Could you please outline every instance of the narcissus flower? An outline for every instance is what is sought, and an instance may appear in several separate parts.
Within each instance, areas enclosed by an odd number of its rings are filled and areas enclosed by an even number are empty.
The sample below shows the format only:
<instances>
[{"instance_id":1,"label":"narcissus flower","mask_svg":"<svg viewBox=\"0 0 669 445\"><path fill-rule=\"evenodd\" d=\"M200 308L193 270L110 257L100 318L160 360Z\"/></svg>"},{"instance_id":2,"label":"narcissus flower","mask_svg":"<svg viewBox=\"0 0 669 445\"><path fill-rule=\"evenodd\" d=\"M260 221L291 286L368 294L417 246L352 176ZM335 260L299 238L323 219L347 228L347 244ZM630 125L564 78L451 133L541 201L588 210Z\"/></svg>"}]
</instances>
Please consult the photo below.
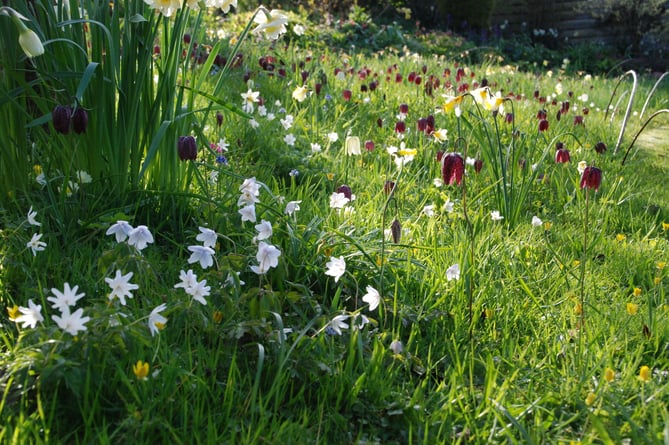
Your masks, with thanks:
<instances>
[{"instance_id":1,"label":"narcissus flower","mask_svg":"<svg viewBox=\"0 0 669 445\"><path fill-rule=\"evenodd\" d=\"M299 102L303 102L307 97L309 91L307 87L305 86L298 86L293 92L291 97Z\"/></svg>"},{"instance_id":2,"label":"narcissus flower","mask_svg":"<svg viewBox=\"0 0 669 445\"><path fill-rule=\"evenodd\" d=\"M594 189L596 192L600 186L602 177L602 171L596 167L590 166L586 167L582 174L580 184L580 188Z\"/></svg>"},{"instance_id":3,"label":"narcissus flower","mask_svg":"<svg viewBox=\"0 0 669 445\"><path fill-rule=\"evenodd\" d=\"M464 174L465 162L461 155L457 153L450 153L443 155L441 160L442 166L442 178L444 183L450 185L454 184L460 185Z\"/></svg>"},{"instance_id":4,"label":"narcissus flower","mask_svg":"<svg viewBox=\"0 0 669 445\"><path fill-rule=\"evenodd\" d=\"M276 40L283 34L287 32L285 25L288 23L288 17L276 9L269 11L263 8L254 16L254 22L259 25L252 31L256 34L262 32L271 40Z\"/></svg>"}]
</instances>

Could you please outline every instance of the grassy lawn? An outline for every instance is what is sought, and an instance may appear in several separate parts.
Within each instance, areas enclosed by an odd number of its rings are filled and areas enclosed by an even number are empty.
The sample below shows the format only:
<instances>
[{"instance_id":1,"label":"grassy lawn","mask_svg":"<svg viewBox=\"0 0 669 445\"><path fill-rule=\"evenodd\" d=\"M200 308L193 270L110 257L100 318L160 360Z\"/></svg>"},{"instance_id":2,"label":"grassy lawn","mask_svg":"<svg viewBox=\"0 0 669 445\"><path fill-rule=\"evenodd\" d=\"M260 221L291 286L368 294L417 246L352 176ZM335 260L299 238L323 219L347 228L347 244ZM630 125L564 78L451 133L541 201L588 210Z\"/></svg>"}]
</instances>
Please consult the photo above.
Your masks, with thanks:
<instances>
[{"instance_id":1,"label":"grassy lawn","mask_svg":"<svg viewBox=\"0 0 669 445\"><path fill-rule=\"evenodd\" d=\"M616 144L632 89L632 79L589 73L564 67L522 69L511 61L453 51L439 55L426 46L371 50L333 47L337 34L318 34L304 17L289 14L286 33L274 36L262 26L281 16L265 11L257 33L250 14L211 17L182 9L167 20L141 2L124 1L123 10L87 7L88 20L74 14L66 25L49 9L27 25L39 26L46 52L27 60L20 47L0 50L5 69L0 126L11 147L2 153L0 256L0 339L0 443L317 443L321 444L550 443L664 443L669 441L669 301L667 295L669 249L668 114L659 114L635 141L623 166L622 158L646 118L669 102L665 80L651 97L644 118L638 117L655 81L640 74L620 148ZM83 43L79 53L59 47L64 41ZM15 42L15 27L7 26L0 38ZM392 29L382 28L374 38L393 40ZM75 119L76 110L86 110L87 122ZM38 81L26 81L26 68Z\"/></svg>"}]
</instances>

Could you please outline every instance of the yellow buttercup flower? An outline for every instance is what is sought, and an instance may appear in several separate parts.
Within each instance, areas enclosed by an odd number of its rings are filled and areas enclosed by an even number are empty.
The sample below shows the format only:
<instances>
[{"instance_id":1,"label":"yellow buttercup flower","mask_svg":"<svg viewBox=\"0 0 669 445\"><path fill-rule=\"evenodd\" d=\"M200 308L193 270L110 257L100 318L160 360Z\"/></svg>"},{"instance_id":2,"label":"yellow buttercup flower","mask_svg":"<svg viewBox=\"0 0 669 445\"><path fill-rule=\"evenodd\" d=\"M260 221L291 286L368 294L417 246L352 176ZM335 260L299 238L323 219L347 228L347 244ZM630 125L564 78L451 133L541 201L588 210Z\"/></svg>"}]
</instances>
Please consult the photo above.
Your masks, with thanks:
<instances>
[{"instance_id":1,"label":"yellow buttercup flower","mask_svg":"<svg viewBox=\"0 0 669 445\"><path fill-rule=\"evenodd\" d=\"M553 222L548 221L544 222L544 227L545 231L549 231L552 227L552 223Z\"/></svg>"},{"instance_id":2,"label":"yellow buttercup flower","mask_svg":"<svg viewBox=\"0 0 669 445\"><path fill-rule=\"evenodd\" d=\"M574 308L574 312L576 315L580 315L583 313L583 309L581 303L576 303L575 307Z\"/></svg>"},{"instance_id":3,"label":"yellow buttercup flower","mask_svg":"<svg viewBox=\"0 0 669 445\"><path fill-rule=\"evenodd\" d=\"M609 383L614 381L615 379L615 373L613 369L607 367L604 372L604 379Z\"/></svg>"},{"instance_id":4,"label":"yellow buttercup flower","mask_svg":"<svg viewBox=\"0 0 669 445\"><path fill-rule=\"evenodd\" d=\"M638 378L641 381L645 383L650 381L651 379L651 370L649 367L644 365L640 367Z\"/></svg>"},{"instance_id":5,"label":"yellow buttercup flower","mask_svg":"<svg viewBox=\"0 0 669 445\"><path fill-rule=\"evenodd\" d=\"M627 237L623 234L617 234L616 236L616 240L619 242L621 242L625 240L626 238Z\"/></svg>"},{"instance_id":6,"label":"yellow buttercup flower","mask_svg":"<svg viewBox=\"0 0 669 445\"><path fill-rule=\"evenodd\" d=\"M580 260L574 260L573 263L573 267L578 267L580 264Z\"/></svg>"},{"instance_id":7,"label":"yellow buttercup flower","mask_svg":"<svg viewBox=\"0 0 669 445\"><path fill-rule=\"evenodd\" d=\"M669 229L669 223L665 222L662 222L662 227L664 231L668 231Z\"/></svg>"},{"instance_id":8,"label":"yellow buttercup flower","mask_svg":"<svg viewBox=\"0 0 669 445\"><path fill-rule=\"evenodd\" d=\"M137 379L142 380L146 380L148 376L150 367L148 363L141 360L138 360L134 366L133 364L133 372Z\"/></svg>"},{"instance_id":9,"label":"yellow buttercup flower","mask_svg":"<svg viewBox=\"0 0 669 445\"><path fill-rule=\"evenodd\" d=\"M663 280L659 277L655 277L654 279L654 283L657 287L661 282Z\"/></svg>"},{"instance_id":10,"label":"yellow buttercup flower","mask_svg":"<svg viewBox=\"0 0 669 445\"><path fill-rule=\"evenodd\" d=\"M664 261L660 261L656 263L656 266L658 270L663 270L666 265L666 262Z\"/></svg>"},{"instance_id":11,"label":"yellow buttercup flower","mask_svg":"<svg viewBox=\"0 0 669 445\"><path fill-rule=\"evenodd\" d=\"M15 321L18 316L19 318L20 314L19 307L16 305L12 306L8 306L7 308L8 316L10 321Z\"/></svg>"},{"instance_id":12,"label":"yellow buttercup flower","mask_svg":"<svg viewBox=\"0 0 669 445\"><path fill-rule=\"evenodd\" d=\"M586 397L585 402L587 406L592 406L594 403L596 399L596 395L592 392L589 392Z\"/></svg>"},{"instance_id":13,"label":"yellow buttercup flower","mask_svg":"<svg viewBox=\"0 0 669 445\"><path fill-rule=\"evenodd\" d=\"M638 305L634 303L627 303L626 306L627 313L630 315L636 315L636 314L638 311Z\"/></svg>"},{"instance_id":14,"label":"yellow buttercup flower","mask_svg":"<svg viewBox=\"0 0 669 445\"><path fill-rule=\"evenodd\" d=\"M640 296L642 292L641 288L637 287L635 287L633 291L633 295L636 297L638 297Z\"/></svg>"}]
</instances>

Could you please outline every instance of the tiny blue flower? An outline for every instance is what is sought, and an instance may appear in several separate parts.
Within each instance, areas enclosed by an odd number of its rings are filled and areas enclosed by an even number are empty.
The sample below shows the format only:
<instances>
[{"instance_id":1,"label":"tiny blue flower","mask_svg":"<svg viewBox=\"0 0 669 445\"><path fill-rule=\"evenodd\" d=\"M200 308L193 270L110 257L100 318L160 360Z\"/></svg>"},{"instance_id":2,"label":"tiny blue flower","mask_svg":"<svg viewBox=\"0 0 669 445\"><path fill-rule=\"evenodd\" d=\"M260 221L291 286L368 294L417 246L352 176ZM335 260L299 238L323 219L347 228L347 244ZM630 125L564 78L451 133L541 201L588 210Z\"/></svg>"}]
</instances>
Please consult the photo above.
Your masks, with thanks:
<instances>
[{"instance_id":1,"label":"tiny blue flower","mask_svg":"<svg viewBox=\"0 0 669 445\"><path fill-rule=\"evenodd\" d=\"M218 155L216 158L216 163L221 164L228 165L228 161L225 156L221 155Z\"/></svg>"}]
</instances>

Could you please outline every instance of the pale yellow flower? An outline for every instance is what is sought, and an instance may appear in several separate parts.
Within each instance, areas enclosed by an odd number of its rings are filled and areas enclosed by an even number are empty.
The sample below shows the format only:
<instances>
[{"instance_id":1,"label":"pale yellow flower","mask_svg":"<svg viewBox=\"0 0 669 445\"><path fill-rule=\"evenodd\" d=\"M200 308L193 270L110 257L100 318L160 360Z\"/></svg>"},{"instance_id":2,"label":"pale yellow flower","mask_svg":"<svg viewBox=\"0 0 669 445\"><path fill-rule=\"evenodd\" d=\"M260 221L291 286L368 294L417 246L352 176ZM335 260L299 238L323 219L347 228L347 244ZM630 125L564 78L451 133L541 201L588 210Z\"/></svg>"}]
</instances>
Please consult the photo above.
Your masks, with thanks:
<instances>
[{"instance_id":1,"label":"pale yellow flower","mask_svg":"<svg viewBox=\"0 0 669 445\"><path fill-rule=\"evenodd\" d=\"M638 311L638 304L632 303L631 302L626 304L626 309L628 314L631 315L636 315Z\"/></svg>"},{"instance_id":2,"label":"pale yellow flower","mask_svg":"<svg viewBox=\"0 0 669 445\"><path fill-rule=\"evenodd\" d=\"M308 94L309 89L305 86L298 86L293 92L291 97L299 102L303 102L306 98Z\"/></svg>"}]
</instances>

